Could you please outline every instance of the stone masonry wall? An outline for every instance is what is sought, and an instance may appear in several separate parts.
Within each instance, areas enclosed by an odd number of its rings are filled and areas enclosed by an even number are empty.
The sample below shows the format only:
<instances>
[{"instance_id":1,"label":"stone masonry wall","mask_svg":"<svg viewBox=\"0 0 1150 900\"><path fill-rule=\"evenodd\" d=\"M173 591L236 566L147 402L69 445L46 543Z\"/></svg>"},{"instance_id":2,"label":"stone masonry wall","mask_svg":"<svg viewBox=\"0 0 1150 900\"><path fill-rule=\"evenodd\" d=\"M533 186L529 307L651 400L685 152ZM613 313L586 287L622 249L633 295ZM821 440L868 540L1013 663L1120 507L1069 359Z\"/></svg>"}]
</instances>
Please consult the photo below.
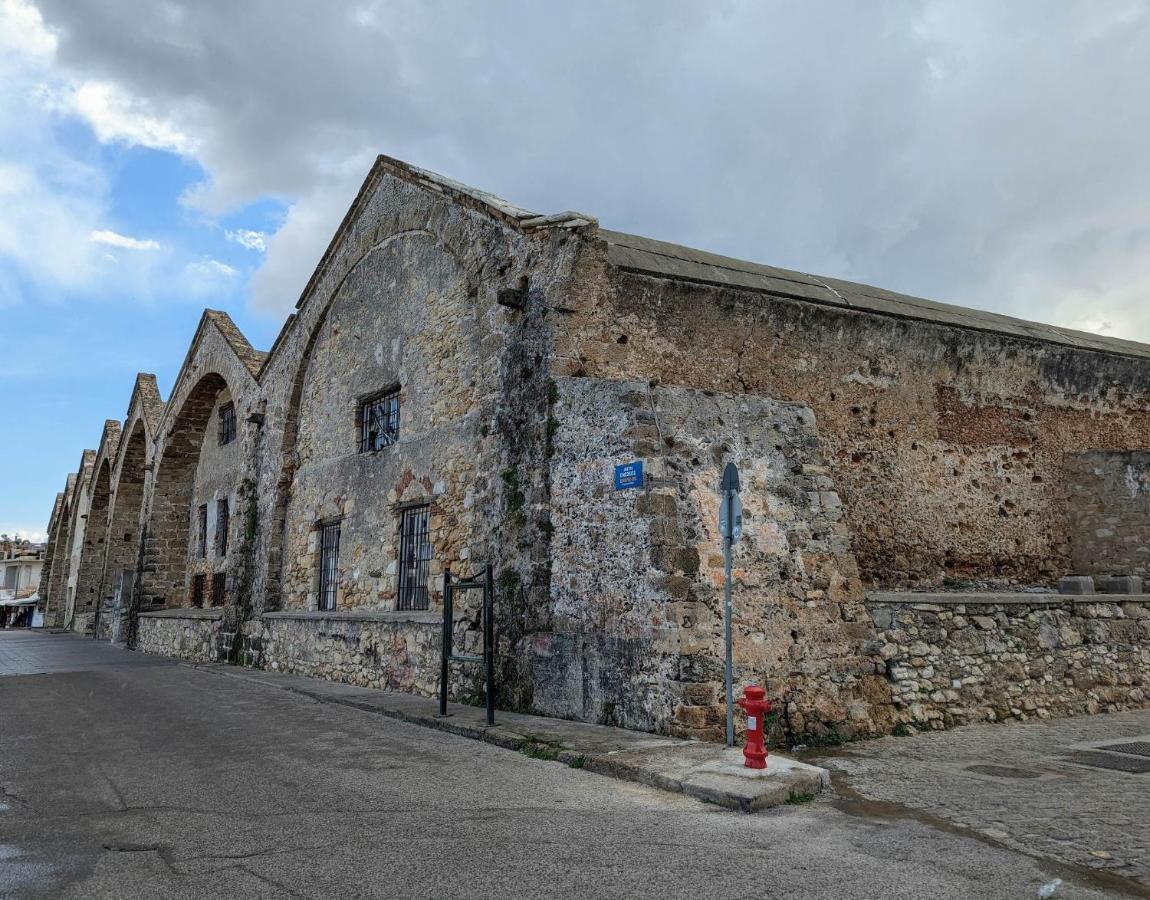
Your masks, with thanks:
<instances>
[{"instance_id":1,"label":"stone masonry wall","mask_svg":"<svg viewBox=\"0 0 1150 900\"><path fill-rule=\"evenodd\" d=\"M286 673L317 677L363 686L436 696L439 682L439 653L442 618L438 612L389 613L350 612L335 616L303 612L265 613L263 621L261 667ZM459 618L456 640L461 652L479 653L479 637ZM481 695L467 687L471 679L455 679L452 699L477 701Z\"/></svg>"},{"instance_id":2,"label":"stone masonry wall","mask_svg":"<svg viewBox=\"0 0 1150 900\"><path fill-rule=\"evenodd\" d=\"M219 610L194 610L178 609L165 611L141 613L138 620L135 649L145 653L185 659L196 662L215 662L221 660L219 635L222 615Z\"/></svg>"},{"instance_id":3,"label":"stone masonry wall","mask_svg":"<svg viewBox=\"0 0 1150 900\"><path fill-rule=\"evenodd\" d=\"M723 721L722 545L718 530L718 484L725 461L734 460L743 471L744 537L735 545L734 640L737 684L758 683L783 702L781 714L788 733L860 735L886 730L891 710L882 661L865 648L877 649L834 487L822 463L814 417L808 408L764 398L651 386L642 382L558 377L551 481L552 567L552 628L534 637L535 707L549 714L698 737L717 737ZM614 490L613 466L644 459L649 478L642 490Z\"/></svg>"},{"instance_id":4,"label":"stone masonry wall","mask_svg":"<svg viewBox=\"0 0 1150 900\"><path fill-rule=\"evenodd\" d=\"M841 496L865 582L883 587L938 586L945 579L1010 579L1051 585L1072 567L1062 456L1069 451L1150 448L1150 366L1146 361L892 316L885 316L616 270L590 247L581 262L579 311L557 335L556 373L603 378L644 378L666 385L767 396L808 405L818 418L826 461Z\"/></svg>"},{"instance_id":5,"label":"stone masonry wall","mask_svg":"<svg viewBox=\"0 0 1150 900\"><path fill-rule=\"evenodd\" d=\"M1071 551L1074 574L1150 575L1150 452L1140 451L1112 452L1097 451L1088 453L1068 454L1065 463L1069 494L1069 511L1071 526Z\"/></svg>"},{"instance_id":6,"label":"stone masonry wall","mask_svg":"<svg viewBox=\"0 0 1150 900\"><path fill-rule=\"evenodd\" d=\"M867 606L878 632L900 722L918 727L941 728L978 722L1106 712L1150 706L1150 596L1071 598L1055 595L920 595L872 594Z\"/></svg>"}]
</instances>

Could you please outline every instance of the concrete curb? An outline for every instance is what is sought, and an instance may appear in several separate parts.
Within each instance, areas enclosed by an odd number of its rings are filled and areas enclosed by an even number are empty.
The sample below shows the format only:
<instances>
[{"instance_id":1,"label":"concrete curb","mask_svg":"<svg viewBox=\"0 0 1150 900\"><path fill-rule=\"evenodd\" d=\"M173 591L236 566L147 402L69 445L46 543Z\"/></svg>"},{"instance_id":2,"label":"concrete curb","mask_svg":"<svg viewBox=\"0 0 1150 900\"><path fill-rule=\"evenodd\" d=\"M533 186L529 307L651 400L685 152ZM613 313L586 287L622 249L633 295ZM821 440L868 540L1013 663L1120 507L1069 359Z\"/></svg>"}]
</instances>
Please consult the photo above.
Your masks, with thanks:
<instances>
[{"instance_id":1,"label":"concrete curb","mask_svg":"<svg viewBox=\"0 0 1150 900\"><path fill-rule=\"evenodd\" d=\"M552 760L599 775L637 783L745 813L756 812L790 802L805 802L831 785L828 770L772 754L765 770L745 769L740 749L692 740L685 740L591 724L500 711L495 726L486 726L481 708L449 703L447 719L437 716L438 704L428 698L361 687L300 676L285 675L215 663L203 664L183 663L190 668L294 693L324 703L341 705L480 741L541 759Z\"/></svg>"}]
</instances>

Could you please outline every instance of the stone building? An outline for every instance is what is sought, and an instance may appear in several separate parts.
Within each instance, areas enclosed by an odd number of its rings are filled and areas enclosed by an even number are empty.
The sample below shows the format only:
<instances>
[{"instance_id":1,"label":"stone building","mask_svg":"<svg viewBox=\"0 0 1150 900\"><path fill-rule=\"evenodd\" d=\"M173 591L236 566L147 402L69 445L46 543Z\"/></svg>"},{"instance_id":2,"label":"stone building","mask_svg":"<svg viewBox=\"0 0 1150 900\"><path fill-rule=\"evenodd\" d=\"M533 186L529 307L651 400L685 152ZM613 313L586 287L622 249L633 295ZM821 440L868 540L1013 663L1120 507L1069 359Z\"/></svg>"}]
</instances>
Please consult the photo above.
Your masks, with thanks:
<instances>
[{"instance_id":1,"label":"stone building","mask_svg":"<svg viewBox=\"0 0 1150 900\"><path fill-rule=\"evenodd\" d=\"M765 682L791 735L858 735L896 727L1121 708L1146 702L1150 623L1142 596L1073 598L1016 591L1053 586L1063 574L1141 574L1146 567L1148 522L1138 498L1150 477L1150 347L912 298L870 287L763 266L603 229L587 214L539 215L414 167L380 156L270 351L255 351L224 312L206 311L166 403L149 375L139 375L123 423L111 419L56 501L41 592L49 622L126 640L141 650L257 666L430 695L437 687L444 573L495 569L499 705L676 734L712 735L722 718L722 559L717 524L719 474L728 460L743 470L745 531L736 549L734 615L737 680ZM462 594L453 623L457 647L474 650L480 639L477 601ZM478 699L479 675L463 664L452 671L452 695ZM643 461L639 486L616 489L615 466Z\"/></svg>"}]
</instances>

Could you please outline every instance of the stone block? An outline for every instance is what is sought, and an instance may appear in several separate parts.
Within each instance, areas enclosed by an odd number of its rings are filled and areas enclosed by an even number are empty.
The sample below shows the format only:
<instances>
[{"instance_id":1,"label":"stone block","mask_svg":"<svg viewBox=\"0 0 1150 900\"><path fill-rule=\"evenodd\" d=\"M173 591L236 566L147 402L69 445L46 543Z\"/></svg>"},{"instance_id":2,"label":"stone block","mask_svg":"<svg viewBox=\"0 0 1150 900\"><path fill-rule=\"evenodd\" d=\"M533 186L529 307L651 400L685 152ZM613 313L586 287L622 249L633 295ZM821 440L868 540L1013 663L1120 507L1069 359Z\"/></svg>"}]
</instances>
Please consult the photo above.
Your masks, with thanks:
<instances>
[{"instance_id":1,"label":"stone block","mask_svg":"<svg viewBox=\"0 0 1150 900\"><path fill-rule=\"evenodd\" d=\"M1142 577L1129 575L1123 576L1108 575L1106 576L1094 576L1094 584L1096 592L1104 594L1139 594L1143 593Z\"/></svg>"},{"instance_id":2,"label":"stone block","mask_svg":"<svg viewBox=\"0 0 1150 900\"><path fill-rule=\"evenodd\" d=\"M1061 577L1059 581L1059 593L1065 595L1090 595L1095 593L1095 585L1093 577L1089 576L1075 575Z\"/></svg>"}]
</instances>

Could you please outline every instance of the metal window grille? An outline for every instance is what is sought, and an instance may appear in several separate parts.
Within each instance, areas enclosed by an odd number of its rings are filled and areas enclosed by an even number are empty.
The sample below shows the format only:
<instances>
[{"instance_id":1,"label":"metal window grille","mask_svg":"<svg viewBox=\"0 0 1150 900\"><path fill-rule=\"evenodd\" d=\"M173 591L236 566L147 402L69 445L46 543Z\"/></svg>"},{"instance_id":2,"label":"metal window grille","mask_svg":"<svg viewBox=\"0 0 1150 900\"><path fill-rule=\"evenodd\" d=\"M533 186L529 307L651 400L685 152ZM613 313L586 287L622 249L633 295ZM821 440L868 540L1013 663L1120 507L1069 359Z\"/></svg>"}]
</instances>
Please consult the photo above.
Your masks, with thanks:
<instances>
[{"instance_id":1,"label":"metal window grille","mask_svg":"<svg viewBox=\"0 0 1150 900\"><path fill-rule=\"evenodd\" d=\"M334 610L336 606L338 579L338 565L340 538L340 522L322 525L321 540L320 575L318 606L320 610Z\"/></svg>"},{"instance_id":2,"label":"metal window grille","mask_svg":"<svg viewBox=\"0 0 1150 900\"><path fill-rule=\"evenodd\" d=\"M216 546L217 556L223 557L227 555L230 523L230 511L228 499L217 500L216 539Z\"/></svg>"},{"instance_id":3,"label":"metal window grille","mask_svg":"<svg viewBox=\"0 0 1150 900\"><path fill-rule=\"evenodd\" d=\"M399 434L399 392L396 390L362 403L360 407L360 452L376 451L395 444Z\"/></svg>"},{"instance_id":4,"label":"metal window grille","mask_svg":"<svg viewBox=\"0 0 1150 900\"><path fill-rule=\"evenodd\" d=\"M192 577L192 587L191 602L193 607L202 607L204 602L205 580L205 575L199 574Z\"/></svg>"},{"instance_id":5,"label":"metal window grille","mask_svg":"<svg viewBox=\"0 0 1150 900\"><path fill-rule=\"evenodd\" d=\"M227 578L226 573L215 573L212 577L211 606L223 606L226 601L226 584Z\"/></svg>"},{"instance_id":6,"label":"metal window grille","mask_svg":"<svg viewBox=\"0 0 1150 900\"><path fill-rule=\"evenodd\" d=\"M207 515L208 509L206 504L199 506L198 510L197 529L197 535L198 539L197 550L199 558L206 558L207 554Z\"/></svg>"},{"instance_id":7,"label":"metal window grille","mask_svg":"<svg viewBox=\"0 0 1150 900\"><path fill-rule=\"evenodd\" d=\"M401 610L424 610L429 608L428 583L429 562L432 556L432 547L428 539L430 507L426 505L404 509L402 513L399 570L399 585L397 608Z\"/></svg>"},{"instance_id":8,"label":"metal window grille","mask_svg":"<svg viewBox=\"0 0 1150 900\"><path fill-rule=\"evenodd\" d=\"M236 439L236 423L234 403L228 402L219 408L219 435L218 444L223 445L229 444Z\"/></svg>"}]
</instances>

